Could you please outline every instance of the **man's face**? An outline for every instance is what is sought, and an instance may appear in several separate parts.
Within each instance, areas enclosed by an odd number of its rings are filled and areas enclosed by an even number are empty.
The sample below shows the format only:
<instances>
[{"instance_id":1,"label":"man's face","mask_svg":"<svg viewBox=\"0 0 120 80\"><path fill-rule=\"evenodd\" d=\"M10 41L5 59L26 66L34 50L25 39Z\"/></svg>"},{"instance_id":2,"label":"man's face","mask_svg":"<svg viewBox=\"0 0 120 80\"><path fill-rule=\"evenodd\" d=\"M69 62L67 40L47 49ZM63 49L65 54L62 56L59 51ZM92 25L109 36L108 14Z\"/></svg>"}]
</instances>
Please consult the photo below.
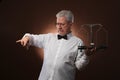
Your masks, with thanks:
<instances>
[{"instance_id":1,"label":"man's face","mask_svg":"<svg viewBox=\"0 0 120 80\"><path fill-rule=\"evenodd\" d=\"M60 35L64 35L68 34L71 30L72 23L68 22L66 19L66 17L60 17L58 18L57 19L56 25L57 29L57 30Z\"/></svg>"}]
</instances>

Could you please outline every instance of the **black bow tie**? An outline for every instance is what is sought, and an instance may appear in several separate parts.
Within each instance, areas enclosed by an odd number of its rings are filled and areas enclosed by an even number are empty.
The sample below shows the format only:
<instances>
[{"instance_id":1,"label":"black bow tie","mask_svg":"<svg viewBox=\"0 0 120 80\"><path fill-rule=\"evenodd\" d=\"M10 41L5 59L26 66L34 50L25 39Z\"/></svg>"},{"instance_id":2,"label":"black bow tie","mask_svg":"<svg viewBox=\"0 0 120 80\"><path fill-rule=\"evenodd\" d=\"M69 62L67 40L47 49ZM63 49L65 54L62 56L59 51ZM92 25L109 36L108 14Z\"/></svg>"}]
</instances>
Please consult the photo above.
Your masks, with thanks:
<instances>
[{"instance_id":1,"label":"black bow tie","mask_svg":"<svg viewBox=\"0 0 120 80\"><path fill-rule=\"evenodd\" d=\"M62 38L67 40L67 35L61 36L62 35L58 35L58 39L61 39Z\"/></svg>"}]
</instances>

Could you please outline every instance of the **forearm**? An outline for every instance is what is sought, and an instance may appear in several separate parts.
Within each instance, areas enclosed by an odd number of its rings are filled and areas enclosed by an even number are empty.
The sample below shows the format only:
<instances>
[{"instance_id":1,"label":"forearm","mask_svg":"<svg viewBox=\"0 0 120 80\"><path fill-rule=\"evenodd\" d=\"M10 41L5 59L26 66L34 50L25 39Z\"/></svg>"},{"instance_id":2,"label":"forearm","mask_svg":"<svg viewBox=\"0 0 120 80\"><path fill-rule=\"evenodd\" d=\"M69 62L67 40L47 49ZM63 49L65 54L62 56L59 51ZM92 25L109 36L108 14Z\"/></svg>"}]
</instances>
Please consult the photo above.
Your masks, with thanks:
<instances>
[{"instance_id":1,"label":"forearm","mask_svg":"<svg viewBox=\"0 0 120 80\"><path fill-rule=\"evenodd\" d=\"M36 35L38 34L31 34L27 33L22 37L24 38L25 37L29 39L28 45L31 46L40 47L38 48L43 48L45 39L45 35L47 34L42 34Z\"/></svg>"},{"instance_id":2,"label":"forearm","mask_svg":"<svg viewBox=\"0 0 120 80\"><path fill-rule=\"evenodd\" d=\"M82 70L89 62L88 56L84 53L79 53L76 59L75 66L76 64L76 67L78 70Z\"/></svg>"}]
</instances>

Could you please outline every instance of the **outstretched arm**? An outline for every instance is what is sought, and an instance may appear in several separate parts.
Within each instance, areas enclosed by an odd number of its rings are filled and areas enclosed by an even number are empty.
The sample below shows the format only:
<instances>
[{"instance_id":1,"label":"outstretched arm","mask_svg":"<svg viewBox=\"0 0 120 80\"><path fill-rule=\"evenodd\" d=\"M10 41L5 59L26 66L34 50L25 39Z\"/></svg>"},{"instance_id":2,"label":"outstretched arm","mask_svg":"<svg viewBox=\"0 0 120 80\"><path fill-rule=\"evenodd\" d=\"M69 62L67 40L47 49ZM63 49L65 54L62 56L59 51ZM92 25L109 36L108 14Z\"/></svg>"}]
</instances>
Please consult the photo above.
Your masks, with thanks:
<instances>
[{"instance_id":1,"label":"outstretched arm","mask_svg":"<svg viewBox=\"0 0 120 80\"><path fill-rule=\"evenodd\" d=\"M29 45L30 46L34 46L40 48L44 48L45 44L48 39L50 34L40 34L38 35L26 33L23 37L22 39L16 41L16 43L21 43L21 44L24 48L26 46L28 50Z\"/></svg>"}]
</instances>

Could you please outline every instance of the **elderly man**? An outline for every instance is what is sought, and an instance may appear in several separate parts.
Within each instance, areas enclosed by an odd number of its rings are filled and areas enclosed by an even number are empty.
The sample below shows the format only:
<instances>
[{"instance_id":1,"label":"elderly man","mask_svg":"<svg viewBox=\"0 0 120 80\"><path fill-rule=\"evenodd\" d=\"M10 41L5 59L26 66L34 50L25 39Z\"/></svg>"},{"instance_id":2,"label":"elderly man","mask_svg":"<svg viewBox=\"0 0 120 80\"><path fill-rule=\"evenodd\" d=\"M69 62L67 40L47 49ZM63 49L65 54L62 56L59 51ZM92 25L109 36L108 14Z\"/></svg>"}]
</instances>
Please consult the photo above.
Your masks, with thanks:
<instances>
[{"instance_id":1,"label":"elderly man","mask_svg":"<svg viewBox=\"0 0 120 80\"><path fill-rule=\"evenodd\" d=\"M76 67L79 71L80 70L88 64L88 60L87 56L86 56L84 51L80 52L78 49L78 45L83 45L83 41L80 39L72 35L71 28L73 24L74 20L74 16L71 11L67 10L62 10L56 14L56 22L57 34L47 33L49 34L41 34L37 35L26 33L21 40L16 41L19 42L24 46L30 45L45 49L44 50L44 57L42 69L39 77L38 80L75 80Z\"/></svg>"}]
</instances>

